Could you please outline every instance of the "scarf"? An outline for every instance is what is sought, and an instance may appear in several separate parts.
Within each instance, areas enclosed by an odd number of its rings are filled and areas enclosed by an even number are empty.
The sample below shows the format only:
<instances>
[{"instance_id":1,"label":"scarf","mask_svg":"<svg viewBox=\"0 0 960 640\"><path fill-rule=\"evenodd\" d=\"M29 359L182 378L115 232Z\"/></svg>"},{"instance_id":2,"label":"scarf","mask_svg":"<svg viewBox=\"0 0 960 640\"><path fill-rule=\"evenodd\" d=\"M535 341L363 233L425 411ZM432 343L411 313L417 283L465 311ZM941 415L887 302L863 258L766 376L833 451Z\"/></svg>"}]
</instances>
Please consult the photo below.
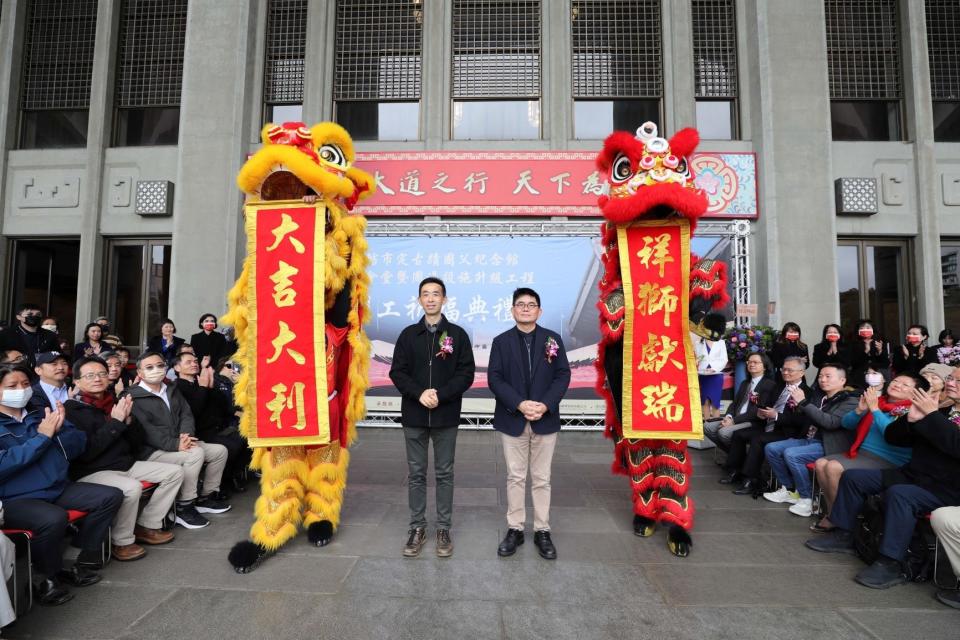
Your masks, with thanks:
<instances>
[{"instance_id":1,"label":"scarf","mask_svg":"<svg viewBox=\"0 0 960 640\"><path fill-rule=\"evenodd\" d=\"M846 455L852 459L857 457L859 447L866 438L872 426L874 420L873 418L872 411L868 411L860 420L857 427L856 434L854 442ZM893 416L900 416L906 414L909 410L911 404L911 400L903 400L894 402L890 402L885 396L878 397L878 407L881 412L889 414Z\"/></svg>"},{"instance_id":2,"label":"scarf","mask_svg":"<svg viewBox=\"0 0 960 640\"><path fill-rule=\"evenodd\" d=\"M115 399L112 394L105 392L102 398L97 398L91 395L81 392L79 398L81 401L94 407L102 412L109 417L113 408L115 403Z\"/></svg>"}]
</instances>

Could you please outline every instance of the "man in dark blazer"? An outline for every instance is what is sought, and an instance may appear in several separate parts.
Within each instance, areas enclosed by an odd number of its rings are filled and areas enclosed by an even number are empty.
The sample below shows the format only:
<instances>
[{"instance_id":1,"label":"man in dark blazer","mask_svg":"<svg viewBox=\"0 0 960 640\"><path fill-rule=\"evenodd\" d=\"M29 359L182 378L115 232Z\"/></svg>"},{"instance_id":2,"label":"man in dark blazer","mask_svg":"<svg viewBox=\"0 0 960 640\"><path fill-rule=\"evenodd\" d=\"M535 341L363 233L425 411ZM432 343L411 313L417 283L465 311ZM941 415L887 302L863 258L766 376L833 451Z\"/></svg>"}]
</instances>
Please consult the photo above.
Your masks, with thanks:
<instances>
[{"instance_id":1,"label":"man in dark blazer","mask_svg":"<svg viewBox=\"0 0 960 640\"><path fill-rule=\"evenodd\" d=\"M755 353L748 357L745 364L749 377L741 383L732 402L721 420L709 420L704 423L704 435L725 451L729 449L730 443L734 432L747 427L763 427L767 421L757 415L758 409L768 406L772 401L767 397L774 392L776 384L772 377L773 371L771 362L763 353Z\"/></svg>"},{"instance_id":2,"label":"man in dark blazer","mask_svg":"<svg viewBox=\"0 0 960 640\"><path fill-rule=\"evenodd\" d=\"M508 532L498 548L498 556L512 556L524 539L526 477L529 469L532 480L531 492L534 508L534 542L542 558L555 560L557 553L550 535L549 516L551 463L560 426L559 405L570 383L570 369L560 335L536 324L542 312L539 295L530 288L519 288L514 291L512 312L517 326L496 337L492 343L488 369L488 384L496 399L494 427L501 435L507 469Z\"/></svg>"}]
</instances>

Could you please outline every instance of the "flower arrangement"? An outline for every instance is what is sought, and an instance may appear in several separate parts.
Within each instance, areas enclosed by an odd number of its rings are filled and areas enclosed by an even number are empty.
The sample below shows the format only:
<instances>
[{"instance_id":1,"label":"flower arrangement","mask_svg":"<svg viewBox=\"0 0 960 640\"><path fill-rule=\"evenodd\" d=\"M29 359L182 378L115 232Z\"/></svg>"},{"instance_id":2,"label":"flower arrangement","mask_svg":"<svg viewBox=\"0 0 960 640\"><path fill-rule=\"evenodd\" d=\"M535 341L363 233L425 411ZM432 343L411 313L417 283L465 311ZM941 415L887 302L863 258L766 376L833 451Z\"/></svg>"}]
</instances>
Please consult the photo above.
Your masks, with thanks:
<instances>
[{"instance_id":1,"label":"flower arrangement","mask_svg":"<svg viewBox=\"0 0 960 640\"><path fill-rule=\"evenodd\" d=\"M745 361L753 353L766 353L772 348L775 332L772 327L762 325L754 326L735 327L727 331L725 338L728 357L731 361Z\"/></svg>"},{"instance_id":2,"label":"flower arrangement","mask_svg":"<svg viewBox=\"0 0 960 640\"><path fill-rule=\"evenodd\" d=\"M941 347L937 349L938 361L942 364L946 364L955 367L960 366L960 346L954 346L952 347Z\"/></svg>"},{"instance_id":3,"label":"flower arrangement","mask_svg":"<svg viewBox=\"0 0 960 640\"><path fill-rule=\"evenodd\" d=\"M453 353L453 340L445 330L440 337L440 348L436 355L442 359L444 359Z\"/></svg>"},{"instance_id":4,"label":"flower arrangement","mask_svg":"<svg viewBox=\"0 0 960 640\"><path fill-rule=\"evenodd\" d=\"M545 358L548 363L552 363L557 356L559 352L559 346L555 339L552 336L547 338L545 345Z\"/></svg>"}]
</instances>

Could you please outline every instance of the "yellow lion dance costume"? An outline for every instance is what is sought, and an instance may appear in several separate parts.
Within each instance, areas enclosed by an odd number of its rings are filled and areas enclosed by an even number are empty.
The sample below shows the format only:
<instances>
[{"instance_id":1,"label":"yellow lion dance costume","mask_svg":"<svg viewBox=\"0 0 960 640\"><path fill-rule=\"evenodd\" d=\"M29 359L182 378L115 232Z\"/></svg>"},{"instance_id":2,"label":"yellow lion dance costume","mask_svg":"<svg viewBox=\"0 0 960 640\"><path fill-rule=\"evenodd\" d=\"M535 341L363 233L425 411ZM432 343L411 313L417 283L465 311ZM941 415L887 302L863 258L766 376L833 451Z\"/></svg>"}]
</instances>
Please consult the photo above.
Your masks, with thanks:
<instances>
[{"instance_id":1,"label":"yellow lion dance costume","mask_svg":"<svg viewBox=\"0 0 960 640\"><path fill-rule=\"evenodd\" d=\"M356 439L355 422L365 414L364 394L368 385L369 342L361 327L369 316L365 218L348 213L359 200L373 194L376 183L371 175L351 166L355 158L352 140L346 130L334 123L320 123L308 129L303 123L266 124L261 135L264 146L244 163L236 182L248 196L248 202L296 200L326 204L327 216L325 234L325 349L331 442L323 446L279 446L255 448L251 468L261 470L261 493L255 505L255 520L248 540L236 543L227 558L238 573L249 573L297 533L299 524L306 525L310 543L320 547L329 543L338 525L349 458L347 447ZM256 413L245 392L253 381L253 328L248 325L247 303L251 260L248 255L241 276L229 293L229 311L223 322L234 325L239 347L235 360L244 365L236 387L236 403L245 410L239 427L246 437L253 436L250 416Z\"/></svg>"}]
</instances>

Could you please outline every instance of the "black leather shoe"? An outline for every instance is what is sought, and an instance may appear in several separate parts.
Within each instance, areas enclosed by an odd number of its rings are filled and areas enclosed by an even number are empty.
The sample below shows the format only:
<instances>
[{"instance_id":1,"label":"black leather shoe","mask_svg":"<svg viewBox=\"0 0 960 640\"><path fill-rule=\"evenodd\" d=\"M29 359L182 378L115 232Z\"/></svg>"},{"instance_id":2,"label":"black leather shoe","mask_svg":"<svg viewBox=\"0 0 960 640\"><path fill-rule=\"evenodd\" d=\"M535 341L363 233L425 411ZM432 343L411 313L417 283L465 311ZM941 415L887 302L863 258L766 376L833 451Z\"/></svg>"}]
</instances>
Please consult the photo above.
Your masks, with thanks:
<instances>
[{"instance_id":1,"label":"black leather shoe","mask_svg":"<svg viewBox=\"0 0 960 640\"><path fill-rule=\"evenodd\" d=\"M247 490L246 485L246 481L238 477L232 477L230 481L233 493L242 493Z\"/></svg>"},{"instance_id":2,"label":"black leather shoe","mask_svg":"<svg viewBox=\"0 0 960 640\"><path fill-rule=\"evenodd\" d=\"M512 556L516 551L518 546L522 545L524 542L524 532L521 530L513 529L509 529L503 540L498 547L497 553L501 557L505 557Z\"/></svg>"},{"instance_id":3,"label":"black leather shoe","mask_svg":"<svg viewBox=\"0 0 960 640\"><path fill-rule=\"evenodd\" d=\"M101 552L98 550L81 550L76 559L75 564L89 570L97 571L103 568L103 558Z\"/></svg>"},{"instance_id":4,"label":"black leather shoe","mask_svg":"<svg viewBox=\"0 0 960 640\"><path fill-rule=\"evenodd\" d=\"M55 579L46 579L34 585L34 592L38 602L43 605L50 606L57 606L65 603L73 599L74 595L64 586L59 581Z\"/></svg>"},{"instance_id":5,"label":"black leather shoe","mask_svg":"<svg viewBox=\"0 0 960 640\"><path fill-rule=\"evenodd\" d=\"M545 559L551 560L556 559L557 555L556 549L551 539L550 532L548 531L536 531L534 537L534 543L538 550L540 556Z\"/></svg>"},{"instance_id":6,"label":"black leather shoe","mask_svg":"<svg viewBox=\"0 0 960 640\"><path fill-rule=\"evenodd\" d=\"M721 484L731 484L739 481L742 477L740 473L736 471L727 473L729 474L721 478L717 481Z\"/></svg>"},{"instance_id":7,"label":"black leather shoe","mask_svg":"<svg viewBox=\"0 0 960 640\"><path fill-rule=\"evenodd\" d=\"M754 491L757 486L757 481L752 479L748 479L737 489L733 490L734 495L751 495Z\"/></svg>"},{"instance_id":8,"label":"black leather shoe","mask_svg":"<svg viewBox=\"0 0 960 640\"><path fill-rule=\"evenodd\" d=\"M76 564L68 570L62 570L58 572L57 577L61 580L78 587L83 587L95 584L101 580L101 575L78 564Z\"/></svg>"}]
</instances>

